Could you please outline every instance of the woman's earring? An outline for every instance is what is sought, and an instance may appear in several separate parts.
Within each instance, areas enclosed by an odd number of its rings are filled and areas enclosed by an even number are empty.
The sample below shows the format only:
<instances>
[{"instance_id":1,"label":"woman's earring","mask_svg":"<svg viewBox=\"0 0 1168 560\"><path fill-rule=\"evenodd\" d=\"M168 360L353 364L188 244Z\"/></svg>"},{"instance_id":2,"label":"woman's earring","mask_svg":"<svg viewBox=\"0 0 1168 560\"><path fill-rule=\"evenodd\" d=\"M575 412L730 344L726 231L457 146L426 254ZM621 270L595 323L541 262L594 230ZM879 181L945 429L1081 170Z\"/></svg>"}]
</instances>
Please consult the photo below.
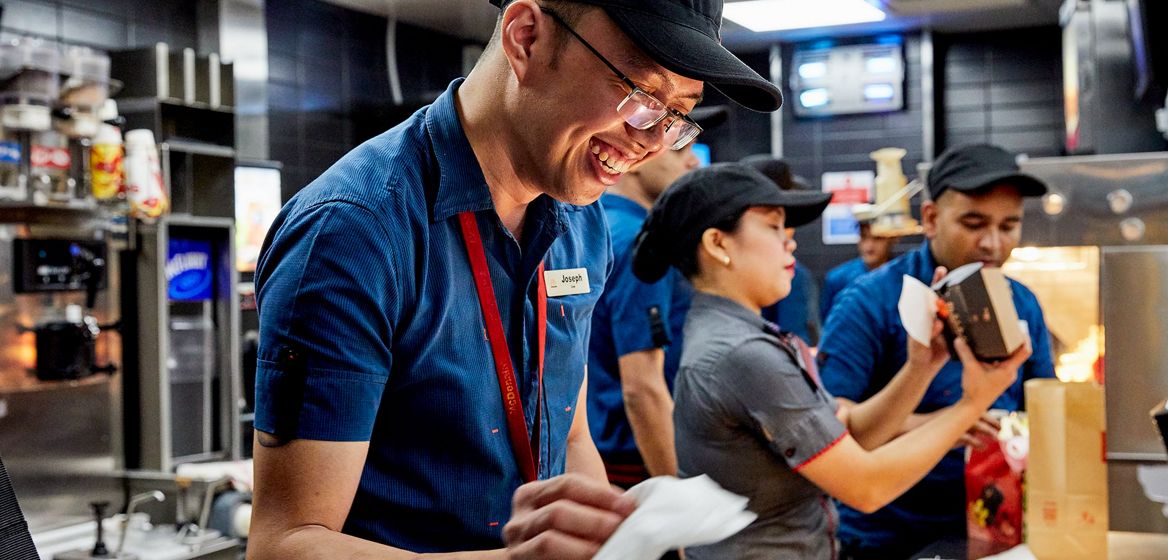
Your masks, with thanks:
<instances>
[{"instance_id":1,"label":"woman's earring","mask_svg":"<svg viewBox=\"0 0 1168 560\"><path fill-rule=\"evenodd\" d=\"M726 255L728 256L724 256L723 260L723 264L728 267L730 266L731 260L730 256Z\"/></svg>"}]
</instances>

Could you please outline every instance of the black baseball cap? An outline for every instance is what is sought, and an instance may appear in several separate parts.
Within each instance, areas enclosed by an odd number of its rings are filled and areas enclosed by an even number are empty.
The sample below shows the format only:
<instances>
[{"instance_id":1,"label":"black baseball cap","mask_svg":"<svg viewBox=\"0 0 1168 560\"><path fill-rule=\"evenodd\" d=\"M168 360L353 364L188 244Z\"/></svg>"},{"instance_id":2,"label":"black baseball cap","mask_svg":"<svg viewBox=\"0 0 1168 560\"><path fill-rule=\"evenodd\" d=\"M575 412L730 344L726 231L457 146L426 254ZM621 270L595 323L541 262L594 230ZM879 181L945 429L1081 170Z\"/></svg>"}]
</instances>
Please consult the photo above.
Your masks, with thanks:
<instances>
[{"instance_id":1,"label":"black baseball cap","mask_svg":"<svg viewBox=\"0 0 1168 560\"><path fill-rule=\"evenodd\" d=\"M722 46L720 35L723 6L723 0L572 0L579 3L599 6L635 44L666 69L686 77L706 82L732 100L747 108L762 112L775 111L781 106L783 99L779 88L761 76ZM489 0L496 6L503 6L507 0Z\"/></svg>"},{"instance_id":2,"label":"black baseball cap","mask_svg":"<svg viewBox=\"0 0 1168 560\"><path fill-rule=\"evenodd\" d=\"M737 163L719 163L692 171L681 177L655 203L634 244L633 269L635 275L644 282L653 282L664 276L668 269L694 250L703 232L752 206L777 206L786 209L786 227L796 227L813 221L821 214L831 199L831 194L813 191L779 189L770 179L750 166Z\"/></svg>"},{"instance_id":3,"label":"black baseball cap","mask_svg":"<svg viewBox=\"0 0 1168 560\"><path fill-rule=\"evenodd\" d=\"M1021 172L1017 164L1015 155L1000 147L987 144L971 144L954 147L941 154L933 164L927 175L927 186L932 200L936 200L947 188L968 193L1003 184L1009 184L1019 189L1020 194L1025 197L1041 196L1047 193L1047 186L1038 179Z\"/></svg>"},{"instance_id":4,"label":"black baseball cap","mask_svg":"<svg viewBox=\"0 0 1168 560\"><path fill-rule=\"evenodd\" d=\"M783 190L812 190L812 187L793 174L789 164L782 160L766 154L758 154L745 157L739 162L757 170L770 179Z\"/></svg>"},{"instance_id":5,"label":"black baseball cap","mask_svg":"<svg viewBox=\"0 0 1168 560\"><path fill-rule=\"evenodd\" d=\"M723 105L715 105L706 107L697 107L690 111L687 116L697 123L703 130L709 131L723 124L728 120L729 114L729 109Z\"/></svg>"}]
</instances>

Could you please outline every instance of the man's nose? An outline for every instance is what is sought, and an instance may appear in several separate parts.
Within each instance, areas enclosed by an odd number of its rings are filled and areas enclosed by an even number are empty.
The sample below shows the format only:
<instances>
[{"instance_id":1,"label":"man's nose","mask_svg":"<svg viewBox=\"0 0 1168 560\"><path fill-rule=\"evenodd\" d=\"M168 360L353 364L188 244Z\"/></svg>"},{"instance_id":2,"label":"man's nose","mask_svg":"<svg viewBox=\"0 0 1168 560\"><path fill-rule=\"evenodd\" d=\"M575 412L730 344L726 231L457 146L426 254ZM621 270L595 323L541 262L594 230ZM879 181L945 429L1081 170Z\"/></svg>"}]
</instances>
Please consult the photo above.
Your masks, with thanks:
<instances>
[{"instance_id":1,"label":"man's nose","mask_svg":"<svg viewBox=\"0 0 1168 560\"><path fill-rule=\"evenodd\" d=\"M666 132L666 128L663 122L659 122L646 130L640 130L626 124L626 127L633 139L648 152L653 153L664 150L664 136Z\"/></svg>"},{"instance_id":2,"label":"man's nose","mask_svg":"<svg viewBox=\"0 0 1168 560\"><path fill-rule=\"evenodd\" d=\"M1001 245L1003 234L996 229L991 229L979 239L979 248L983 251L991 254L996 255Z\"/></svg>"}]
</instances>

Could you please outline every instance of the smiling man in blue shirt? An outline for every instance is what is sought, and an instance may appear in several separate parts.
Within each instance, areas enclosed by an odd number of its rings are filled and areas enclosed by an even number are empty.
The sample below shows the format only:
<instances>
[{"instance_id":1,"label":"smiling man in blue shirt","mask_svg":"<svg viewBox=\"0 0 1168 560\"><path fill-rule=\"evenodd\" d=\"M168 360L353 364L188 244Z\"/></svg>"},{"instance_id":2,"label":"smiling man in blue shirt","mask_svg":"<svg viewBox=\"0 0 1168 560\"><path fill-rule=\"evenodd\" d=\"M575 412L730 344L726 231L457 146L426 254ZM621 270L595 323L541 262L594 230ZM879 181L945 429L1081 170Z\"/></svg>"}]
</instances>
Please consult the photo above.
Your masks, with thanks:
<instances>
[{"instance_id":1,"label":"smiling man in blue shirt","mask_svg":"<svg viewBox=\"0 0 1168 560\"><path fill-rule=\"evenodd\" d=\"M612 265L606 222L596 199L626 171L663 150L682 148L700 131L686 115L701 100L704 80L750 108L774 111L782 101L778 90L723 48L718 41L722 1L610 0L591 2L496 0L503 10L494 36L473 71L409 120L353 150L288 202L273 225L256 271L260 332L257 384L254 512L248 554L251 559L416 558L422 553L461 558L590 558L634 507L631 499L607 486L602 463L587 431L584 384L591 313Z\"/></svg>"},{"instance_id":2,"label":"smiling man in blue shirt","mask_svg":"<svg viewBox=\"0 0 1168 560\"><path fill-rule=\"evenodd\" d=\"M1043 195L1047 189L1039 180L1020 173L1012 154L990 145L970 145L951 149L938 157L926 180L930 198L920 208L927 241L921 247L856 280L843 293L828 317L817 356L823 383L834 396L858 402L868 399L886 385L906 360L906 334L896 309L904 274L929 284L938 265L951 269L974 262L999 268L1019 242L1023 210L1023 197ZM842 558L854 560L901 560L940 538L965 535L964 450L956 447L919 483L888 506L868 515L840 505ZM1020 283L1009 280L1019 318L1027 322L1033 353L1020 369L1017 381L994 403L993 408L1019 410L1024 408L1023 383L1029 379L1055 376L1048 333L1040 306L1034 294ZM905 429L930 420L932 414L958 401L962 395L960 362L952 359L936 376Z\"/></svg>"}]
</instances>

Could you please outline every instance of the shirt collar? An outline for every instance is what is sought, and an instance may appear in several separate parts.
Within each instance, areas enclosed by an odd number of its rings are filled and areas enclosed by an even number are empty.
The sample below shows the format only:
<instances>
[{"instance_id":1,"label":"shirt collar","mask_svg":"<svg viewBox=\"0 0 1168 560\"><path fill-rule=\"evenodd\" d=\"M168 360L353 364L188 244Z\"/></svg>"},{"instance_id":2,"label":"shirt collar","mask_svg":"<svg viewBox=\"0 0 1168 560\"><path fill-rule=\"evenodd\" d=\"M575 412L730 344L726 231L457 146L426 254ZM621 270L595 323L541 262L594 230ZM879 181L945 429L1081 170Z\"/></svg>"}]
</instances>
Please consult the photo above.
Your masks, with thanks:
<instances>
[{"instance_id":1,"label":"shirt collar","mask_svg":"<svg viewBox=\"0 0 1168 560\"><path fill-rule=\"evenodd\" d=\"M458 78L426 109L425 124L439 173L438 184L433 203L432 218L434 222L444 221L457 214L468 211L475 212L495 209L485 177L466 135L455 106L455 94L466 78ZM533 202L541 211L537 218L543 218L556 238L568 229L567 212L575 208L543 194Z\"/></svg>"},{"instance_id":2,"label":"shirt collar","mask_svg":"<svg viewBox=\"0 0 1168 560\"><path fill-rule=\"evenodd\" d=\"M460 78L453 81L447 89L426 109L425 124L439 173L438 184L433 203L433 218L434 222L443 221L461 212L493 209L493 204L485 178L464 131L455 106L455 93L465 79Z\"/></svg>"},{"instance_id":3,"label":"shirt collar","mask_svg":"<svg viewBox=\"0 0 1168 560\"><path fill-rule=\"evenodd\" d=\"M602 204L608 209L618 210L632 214L638 218L643 219L647 218L649 213L647 209L631 199L624 196L610 193L605 193L602 197Z\"/></svg>"},{"instance_id":4,"label":"shirt collar","mask_svg":"<svg viewBox=\"0 0 1168 560\"><path fill-rule=\"evenodd\" d=\"M912 276L925 283L930 284L935 270L937 266L936 261L932 253L929 242L927 240L922 243L920 247L912 253L912 269L909 271Z\"/></svg>"},{"instance_id":5,"label":"shirt collar","mask_svg":"<svg viewBox=\"0 0 1168 560\"><path fill-rule=\"evenodd\" d=\"M691 310L705 309L726 315L746 322L755 328L764 329L767 323L760 314L755 313L738 303L727 298L695 290L691 306Z\"/></svg>"}]
</instances>

